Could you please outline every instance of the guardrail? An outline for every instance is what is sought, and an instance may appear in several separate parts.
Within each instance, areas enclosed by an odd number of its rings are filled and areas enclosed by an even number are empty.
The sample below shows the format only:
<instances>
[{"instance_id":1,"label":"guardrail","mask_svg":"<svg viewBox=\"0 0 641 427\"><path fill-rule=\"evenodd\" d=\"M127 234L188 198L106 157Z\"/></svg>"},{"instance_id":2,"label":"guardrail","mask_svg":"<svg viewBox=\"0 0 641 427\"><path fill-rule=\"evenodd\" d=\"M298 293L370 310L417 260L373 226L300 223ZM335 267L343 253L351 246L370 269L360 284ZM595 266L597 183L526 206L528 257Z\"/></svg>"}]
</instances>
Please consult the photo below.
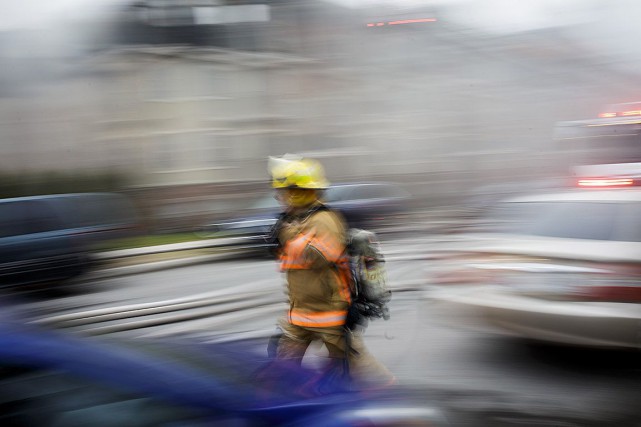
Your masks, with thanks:
<instances>
[{"instance_id":1,"label":"guardrail","mask_svg":"<svg viewBox=\"0 0 641 427\"><path fill-rule=\"evenodd\" d=\"M104 261L129 258L139 256L202 249L225 249L227 248L235 250L244 249L257 249L266 248L267 244L263 241L261 237L253 236L240 236L236 237L232 237L201 240L179 243L137 248L118 250L106 252L101 252L94 255L97 260ZM428 221L422 223L418 222L414 222L407 224L402 224L378 230L372 230L381 235L402 232L432 232L449 228L452 224L461 222L460 220L448 219L445 215L444 219L436 220L432 218Z\"/></svg>"},{"instance_id":2,"label":"guardrail","mask_svg":"<svg viewBox=\"0 0 641 427\"><path fill-rule=\"evenodd\" d=\"M245 320L250 317L283 311L286 307L282 294L273 290L260 291L249 285L249 287L219 290L202 294L168 300L105 308L39 318L32 322L36 324L72 330L85 335L99 335L129 331L157 326L174 324L205 319L209 325L227 322L231 316L236 320ZM419 281L393 283L392 288L394 293L422 290L424 284ZM160 334L168 334L171 330L164 329Z\"/></svg>"},{"instance_id":3,"label":"guardrail","mask_svg":"<svg viewBox=\"0 0 641 427\"><path fill-rule=\"evenodd\" d=\"M232 248L236 249L243 248L246 244L248 248L256 245L249 245L257 240L250 237L234 237L232 238L225 238L202 240L146 247L126 249L104 252L95 253L93 257L98 260L102 261L129 258L139 256L202 249L211 249Z\"/></svg>"}]
</instances>

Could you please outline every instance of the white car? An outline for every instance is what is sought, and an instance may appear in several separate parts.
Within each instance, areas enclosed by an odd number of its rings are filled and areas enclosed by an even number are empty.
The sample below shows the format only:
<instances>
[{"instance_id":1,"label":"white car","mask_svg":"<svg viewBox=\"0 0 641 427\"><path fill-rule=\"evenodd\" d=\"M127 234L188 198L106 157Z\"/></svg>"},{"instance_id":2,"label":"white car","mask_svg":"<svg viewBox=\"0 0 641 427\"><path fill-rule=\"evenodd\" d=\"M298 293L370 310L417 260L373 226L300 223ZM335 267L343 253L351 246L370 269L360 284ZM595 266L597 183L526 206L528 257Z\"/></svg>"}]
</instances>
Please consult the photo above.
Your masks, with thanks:
<instances>
[{"instance_id":1,"label":"white car","mask_svg":"<svg viewBox=\"0 0 641 427\"><path fill-rule=\"evenodd\" d=\"M431 293L432 297L461 308L473 318L493 327L497 331L537 340L576 345L612 348L641 349L641 189L632 187L624 189L582 189L509 199L496 205L482 233L460 237L461 245L443 253L440 267L429 278L436 291Z\"/></svg>"}]
</instances>

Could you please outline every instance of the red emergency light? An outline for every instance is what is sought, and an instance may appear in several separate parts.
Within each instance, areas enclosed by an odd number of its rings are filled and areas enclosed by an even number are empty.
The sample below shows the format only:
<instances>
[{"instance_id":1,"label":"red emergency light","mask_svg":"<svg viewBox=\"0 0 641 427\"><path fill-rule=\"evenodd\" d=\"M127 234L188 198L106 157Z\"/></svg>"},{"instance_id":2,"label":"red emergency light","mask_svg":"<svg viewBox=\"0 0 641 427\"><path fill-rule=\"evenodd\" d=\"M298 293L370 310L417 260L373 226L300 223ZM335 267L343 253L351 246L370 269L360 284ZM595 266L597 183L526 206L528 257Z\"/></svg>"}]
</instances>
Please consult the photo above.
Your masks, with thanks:
<instances>
[{"instance_id":1,"label":"red emergency light","mask_svg":"<svg viewBox=\"0 0 641 427\"><path fill-rule=\"evenodd\" d=\"M641 102L628 102L630 103L613 104L606 106L606 110L598 115L601 118L628 117L641 116Z\"/></svg>"},{"instance_id":2,"label":"red emergency light","mask_svg":"<svg viewBox=\"0 0 641 427\"><path fill-rule=\"evenodd\" d=\"M367 23L366 26L369 27L379 27L383 26L402 25L410 24L423 23L435 22L438 20L434 18L420 18L418 19L411 19L391 21L383 22Z\"/></svg>"},{"instance_id":3,"label":"red emergency light","mask_svg":"<svg viewBox=\"0 0 641 427\"><path fill-rule=\"evenodd\" d=\"M600 113L599 116L601 118L625 117L641 116L641 111L639 110L630 110L630 111L608 112Z\"/></svg>"},{"instance_id":4,"label":"red emergency light","mask_svg":"<svg viewBox=\"0 0 641 427\"><path fill-rule=\"evenodd\" d=\"M592 188L617 188L624 187L633 186L635 183L634 179L630 178L586 178L577 180L577 184L579 187Z\"/></svg>"}]
</instances>

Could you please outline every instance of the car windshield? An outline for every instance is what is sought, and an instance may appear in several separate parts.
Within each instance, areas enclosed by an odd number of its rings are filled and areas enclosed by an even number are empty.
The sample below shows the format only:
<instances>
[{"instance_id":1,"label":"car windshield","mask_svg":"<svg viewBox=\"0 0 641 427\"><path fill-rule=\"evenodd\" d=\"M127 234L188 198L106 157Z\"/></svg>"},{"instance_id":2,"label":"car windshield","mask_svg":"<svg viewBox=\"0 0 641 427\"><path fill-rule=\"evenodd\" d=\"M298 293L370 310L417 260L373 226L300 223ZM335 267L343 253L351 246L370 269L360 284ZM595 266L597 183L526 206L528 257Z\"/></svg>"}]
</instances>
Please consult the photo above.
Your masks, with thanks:
<instances>
[{"instance_id":1,"label":"car windshield","mask_svg":"<svg viewBox=\"0 0 641 427\"><path fill-rule=\"evenodd\" d=\"M404 190L390 185L380 184L344 184L342 185L335 185L322 192L321 196L322 200L328 203L366 199L389 198L401 198L410 196ZM275 193L271 192L254 201L249 205L248 209L279 209L280 205L273 195Z\"/></svg>"},{"instance_id":2,"label":"car windshield","mask_svg":"<svg viewBox=\"0 0 641 427\"><path fill-rule=\"evenodd\" d=\"M329 188L323 192L322 197L324 201L329 203L334 202L345 200L349 200L354 186L335 186Z\"/></svg>"},{"instance_id":3,"label":"car windshield","mask_svg":"<svg viewBox=\"0 0 641 427\"><path fill-rule=\"evenodd\" d=\"M274 193L270 192L264 196L252 202L248 207L250 209L279 209L280 207L279 202L274 198Z\"/></svg>"},{"instance_id":4,"label":"car windshield","mask_svg":"<svg viewBox=\"0 0 641 427\"><path fill-rule=\"evenodd\" d=\"M552 202L507 202L499 203L489 214L484 222L486 231L494 232L564 238L596 240L629 241L641 242L641 216L637 214L641 211L641 203L602 202L590 201L573 202L559 201Z\"/></svg>"}]
</instances>

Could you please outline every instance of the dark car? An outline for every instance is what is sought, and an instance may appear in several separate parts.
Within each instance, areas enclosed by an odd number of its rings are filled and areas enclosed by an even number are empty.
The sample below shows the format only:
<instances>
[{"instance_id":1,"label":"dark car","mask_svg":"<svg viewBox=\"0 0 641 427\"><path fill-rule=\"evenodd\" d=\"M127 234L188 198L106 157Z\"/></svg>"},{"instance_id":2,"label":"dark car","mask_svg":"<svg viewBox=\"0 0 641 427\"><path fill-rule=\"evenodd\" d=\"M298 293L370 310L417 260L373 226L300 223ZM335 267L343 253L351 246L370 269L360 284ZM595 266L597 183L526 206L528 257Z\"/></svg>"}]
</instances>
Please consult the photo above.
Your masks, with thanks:
<instances>
[{"instance_id":1,"label":"dark car","mask_svg":"<svg viewBox=\"0 0 641 427\"><path fill-rule=\"evenodd\" d=\"M0 424L4 426L150 426L298 426L317 427L366 425L371 426L395 425L438 426L446 425L442 412L428 405L424 397L408 390L394 389L362 392L341 390L339 383L319 382L318 372L296 366L283 365L267 365L267 357L238 344L207 344L185 341L162 343L141 340L129 341L119 338L85 339L8 320L4 307L0 324Z\"/></svg>"},{"instance_id":2,"label":"dark car","mask_svg":"<svg viewBox=\"0 0 641 427\"><path fill-rule=\"evenodd\" d=\"M107 240L130 235L136 232L138 225L137 216L131 203L125 196L109 193L80 193L37 196L5 199L0 200L0 285L6 286L59 281L71 278L83 273L90 265L90 252L97 245Z\"/></svg>"},{"instance_id":3,"label":"dark car","mask_svg":"<svg viewBox=\"0 0 641 427\"><path fill-rule=\"evenodd\" d=\"M365 183L352 183L336 184L324 191L322 199L328 206L341 212L350 227L375 229L384 224L392 218L407 211L412 198L409 193L397 185L391 183L377 182L367 182ZM210 237L219 236L237 237L237 243L254 247L264 245L263 237L267 234L275 223L282 208L272 194L268 194L254 202L237 217L229 220L205 225L199 230L199 234Z\"/></svg>"},{"instance_id":4,"label":"dark car","mask_svg":"<svg viewBox=\"0 0 641 427\"><path fill-rule=\"evenodd\" d=\"M332 186L325 192L324 199L329 206L341 212L350 226L358 228L375 228L396 215L406 212L412 199L409 193L395 184L387 183L356 183L352 184L343 184Z\"/></svg>"}]
</instances>

